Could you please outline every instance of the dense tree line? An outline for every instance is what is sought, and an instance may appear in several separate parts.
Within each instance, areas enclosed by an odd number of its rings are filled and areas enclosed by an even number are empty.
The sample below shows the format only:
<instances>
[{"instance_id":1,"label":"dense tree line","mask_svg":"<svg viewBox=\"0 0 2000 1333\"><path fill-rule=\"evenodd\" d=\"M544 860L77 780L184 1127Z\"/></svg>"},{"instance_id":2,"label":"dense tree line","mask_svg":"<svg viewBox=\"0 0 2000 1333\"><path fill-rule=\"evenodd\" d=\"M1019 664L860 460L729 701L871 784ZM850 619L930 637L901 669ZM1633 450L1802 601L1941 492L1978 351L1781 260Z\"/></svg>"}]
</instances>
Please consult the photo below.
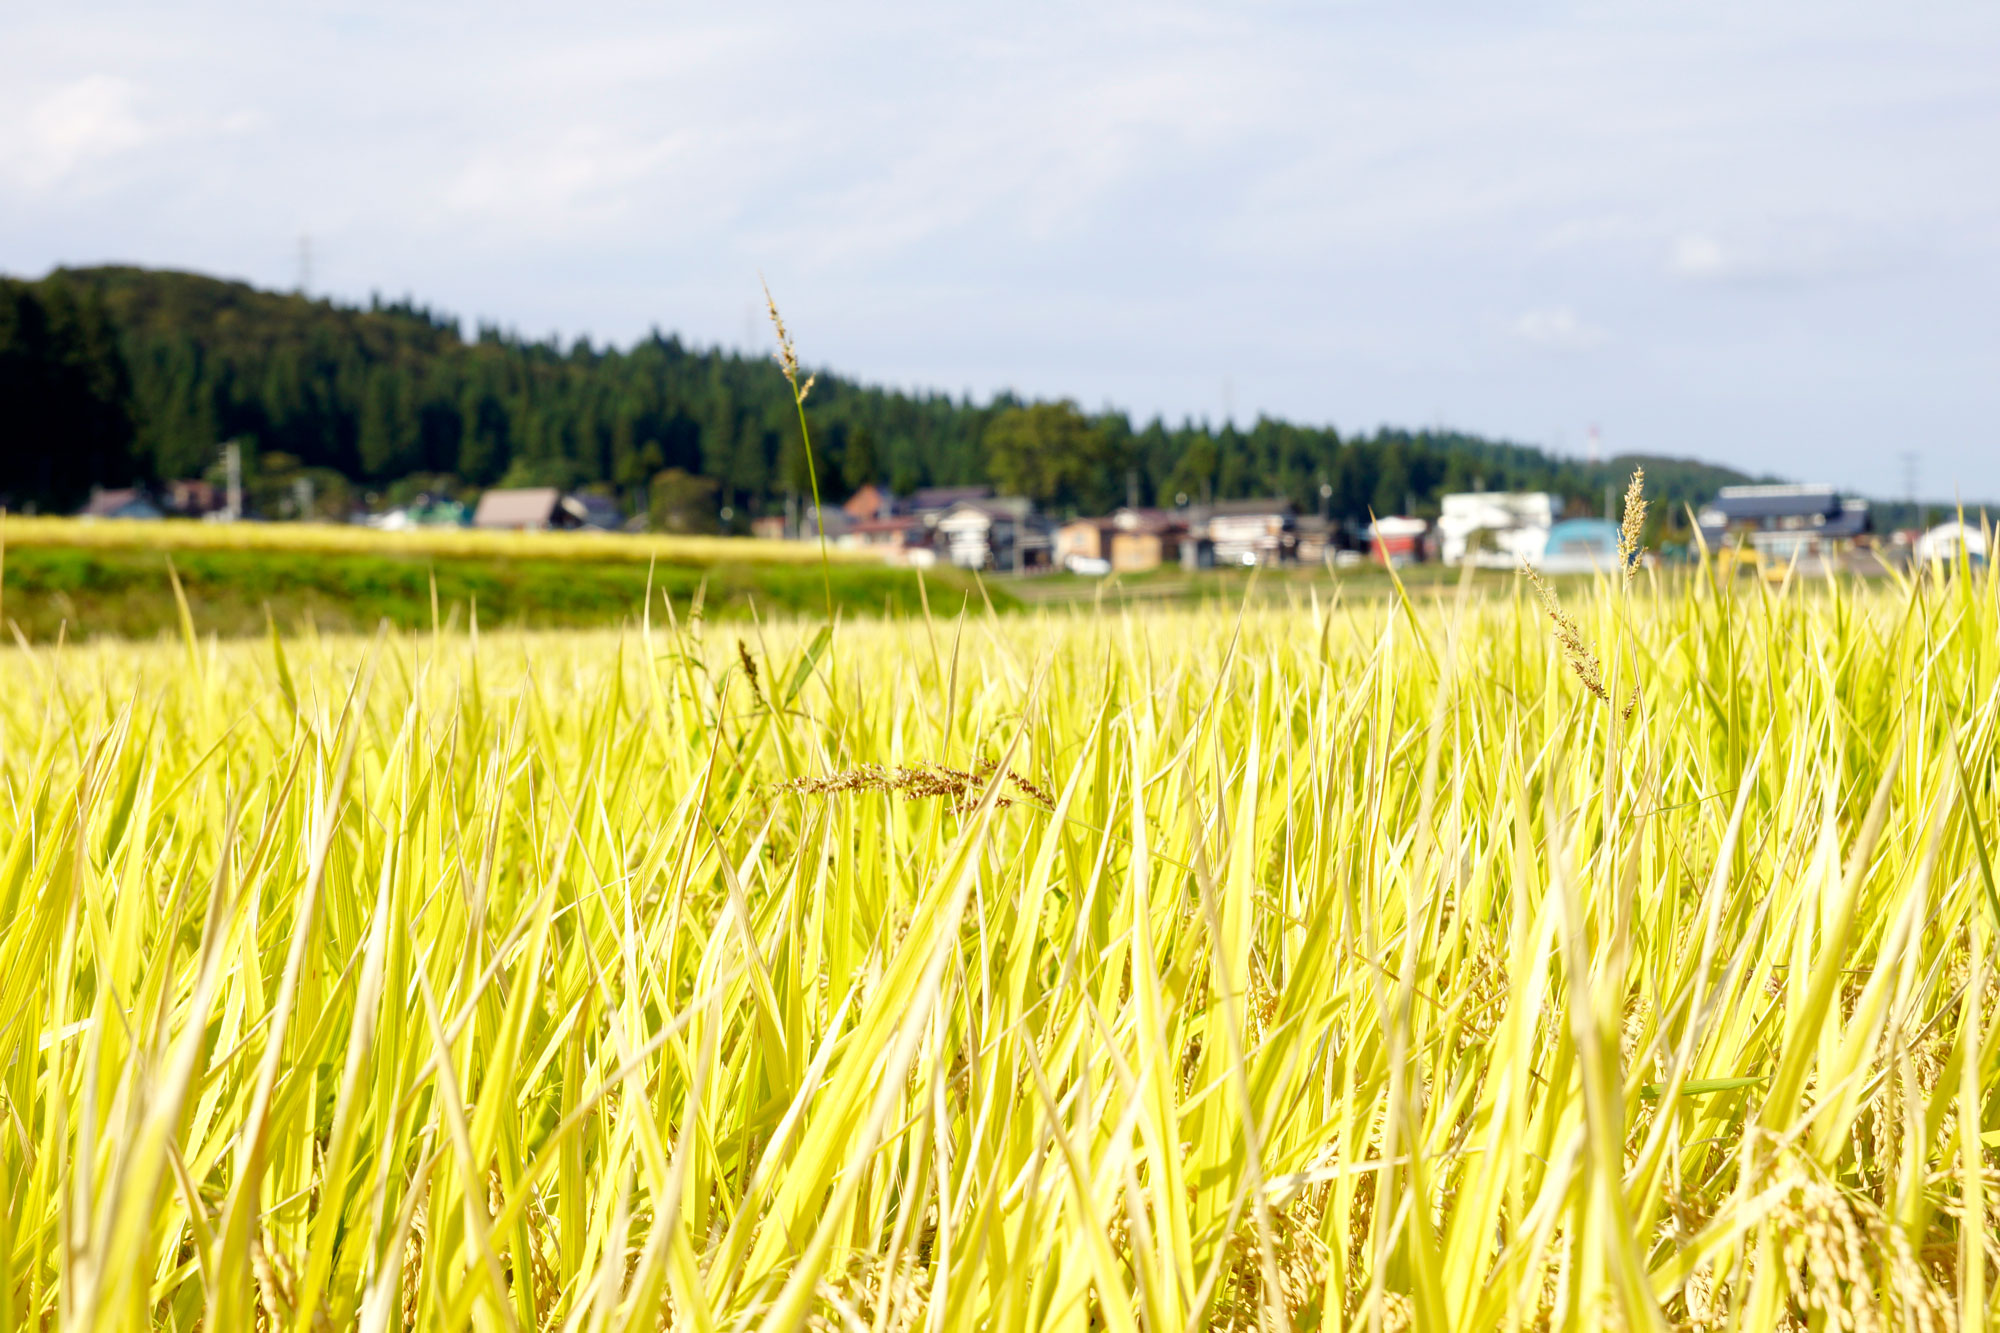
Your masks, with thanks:
<instances>
[{"instance_id":1,"label":"dense tree line","mask_svg":"<svg viewBox=\"0 0 2000 1333\"><path fill-rule=\"evenodd\" d=\"M711 524L725 507L735 528L807 490L807 471L785 382L767 359L687 346L659 332L625 349L531 340L485 325L467 340L455 321L407 301L353 308L190 274L124 268L62 269L35 283L6 283L0 323L5 489L15 501L72 507L87 484L196 476L212 470L220 440L245 440L253 477L295 473L323 478L320 494L401 498L420 489L462 494L493 485L598 486L615 494L630 513L651 507L683 526ZM1593 511L1631 460L1596 467L1458 433L1382 430L1360 438L1265 418L1246 428L1130 419L1002 395L985 402L888 391L822 372L809 402L820 487L833 500L872 480L904 493L922 486L990 481L1064 511L1277 494L1342 520L1429 506L1440 491L1473 487L1550 489ZM1698 501L1737 474L1675 460L1648 460L1655 496Z\"/></svg>"},{"instance_id":2,"label":"dense tree line","mask_svg":"<svg viewBox=\"0 0 2000 1333\"><path fill-rule=\"evenodd\" d=\"M0 498L18 496L53 510L74 509L96 484L116 485L131 480L135 472L133 450L136 422L132 388L109 315L101 298L58 283L38 287L0 281Z\"/></svg>"}]
</instances>

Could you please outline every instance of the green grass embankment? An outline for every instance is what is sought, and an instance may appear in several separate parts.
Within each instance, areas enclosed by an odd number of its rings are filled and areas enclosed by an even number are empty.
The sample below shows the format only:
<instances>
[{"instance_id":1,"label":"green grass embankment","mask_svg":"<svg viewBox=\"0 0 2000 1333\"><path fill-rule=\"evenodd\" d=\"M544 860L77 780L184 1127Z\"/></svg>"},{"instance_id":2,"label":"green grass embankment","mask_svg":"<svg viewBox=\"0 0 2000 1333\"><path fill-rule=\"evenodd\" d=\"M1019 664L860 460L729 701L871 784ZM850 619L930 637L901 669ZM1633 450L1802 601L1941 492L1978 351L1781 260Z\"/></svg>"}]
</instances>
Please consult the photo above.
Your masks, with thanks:
<instances>
[{"instance_id":1,"label":"green grass embankment","mask_svg":"<svg viewBox=\"0 0 2000 1333\"><path fill-rule=\"evenodd\" d=\"M611 624L641 614L650 576L654 618L663 618L662 593L684 615L699 588L709 617L824 614L826 591L818 565L763 562L663 563L510 557L448 558L375 552L181 550L171 555L198 632L230 636L264 632L267 612L283 630L309 621L323 631L371 630L384 619L401 628L429 626L433 612L433 577L438 614L467 623L473 608L484 626L559 627ZM29 547L5 551L3 615L33 641L51 640L66 623L72 638L86 625L90 634L142 638L178 629L167 553L156 549ZM828 571L835 605L845 614L916 614L922 609L916 573L910 570L837 562ZM934 570L924 575L934 609L955 612L965 594L980 602L971 579L955 570ZM988 595L1003 610L1015 601L1003 588L989 586Z\"/></svg>"}]
</instances>

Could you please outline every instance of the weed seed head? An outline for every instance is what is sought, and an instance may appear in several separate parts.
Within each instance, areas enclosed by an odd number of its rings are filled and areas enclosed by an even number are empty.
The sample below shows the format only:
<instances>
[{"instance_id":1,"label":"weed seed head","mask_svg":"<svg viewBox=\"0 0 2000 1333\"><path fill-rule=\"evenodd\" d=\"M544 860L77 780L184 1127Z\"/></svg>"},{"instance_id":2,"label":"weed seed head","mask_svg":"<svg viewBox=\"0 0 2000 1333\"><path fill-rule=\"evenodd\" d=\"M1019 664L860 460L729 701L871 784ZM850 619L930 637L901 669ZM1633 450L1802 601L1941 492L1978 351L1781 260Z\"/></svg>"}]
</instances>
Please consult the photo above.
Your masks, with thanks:
<instances>
[{"instance_id":1,"label":"weed seed head","mask_svg":"<svg viewBox=\"0 0 2000 1333\"><path fill-rule=\"evenodd\" d=\"M768 283L763 283L763 288L766 299L768 313L775 330L778 346L774 357L786 379L801 400L810 389L813 381L809 377L803 390L799 387L798 364L795 347L768 287Z\"/></svg>"},{"instance_id":2,"label":"weed seed head","mask_svg":"<svg viewBox=\"0 0 2000 1333\"><path fill-rule=\"evenodd\" d=\"M1539 574L1524 562L1522 568L1536 592L1542 608L1554 625L1554 635L1570 668L1588 692L1607 704L1611 701L1603 683L1601 665L1576 622L1561 609L1553 590Z\"/></svg>"},{"instance_id":3,"label":"weed seed head","mask_svg":"<svg viewBox=\"0 0 2000 1333\"><path fill-rule=\"evenodd\" d=\"M1643 496L1644 468L1635 469L1629 481L1624 500L1622 522L1617 550L1623 585L1628 587L1634 575L1642 548L1641 543L1646 503Z\"/></svg>"},{"instance_id":4,"label":"weed seed head","mask_svg":"<svg viewBox=\"0 0 2000 1333\"><path fill-rule=\"evenodd\" d=\"M751 691L759 706L768 709L768 705L762 692L755 660L744 641L740 637L737 641L738 655Z\"/></svg>"}]
</instances>

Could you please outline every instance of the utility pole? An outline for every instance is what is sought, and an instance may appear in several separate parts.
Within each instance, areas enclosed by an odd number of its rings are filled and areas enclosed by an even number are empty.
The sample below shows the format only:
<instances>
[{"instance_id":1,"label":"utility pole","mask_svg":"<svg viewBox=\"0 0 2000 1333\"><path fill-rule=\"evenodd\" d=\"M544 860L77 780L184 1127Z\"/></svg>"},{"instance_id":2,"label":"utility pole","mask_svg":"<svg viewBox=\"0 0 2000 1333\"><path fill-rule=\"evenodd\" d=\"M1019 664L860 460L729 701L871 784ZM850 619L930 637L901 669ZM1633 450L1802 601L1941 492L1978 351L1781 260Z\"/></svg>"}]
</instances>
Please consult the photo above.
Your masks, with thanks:
<instances>
[{"instance_id":1,"label":"utility pole","mask_svg":"<svg viewBox=\"0 0 2000 1333\"><path fill-rule=\"evenodd\" d=\"M1917 494L1917 482L1920 457L1917 452L1905 450L1899 455L1903 465L1906 498L1912 513L1912 523L1921 531L1925 526L1924 517L1918 505Z\"/></svg>"},{"instance_id":2,"label":"utility pole","mask_svg":"<svg viewBox=\"0 0 2000 1333\"><path fill-rule=\"evenodd\" d=\"M223 446L223 458L226 480L226 521L235 522L243 518L243 504L240 441L232 440Z\"/></svg>"}]
</instances>

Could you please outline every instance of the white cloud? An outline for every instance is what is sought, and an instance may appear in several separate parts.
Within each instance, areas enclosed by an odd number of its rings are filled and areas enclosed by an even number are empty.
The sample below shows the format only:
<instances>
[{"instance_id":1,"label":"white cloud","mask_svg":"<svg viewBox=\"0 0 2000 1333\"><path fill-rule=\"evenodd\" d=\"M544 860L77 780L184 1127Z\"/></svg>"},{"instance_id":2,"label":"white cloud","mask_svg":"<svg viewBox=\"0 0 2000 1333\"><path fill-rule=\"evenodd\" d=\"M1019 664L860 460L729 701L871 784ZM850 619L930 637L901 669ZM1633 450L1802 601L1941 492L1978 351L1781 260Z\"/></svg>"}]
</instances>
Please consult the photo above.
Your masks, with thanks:
<instances>
[{"instance_id":1,"label":"white cloud","mask_svg":"<svg viewBox=\"0 0 2000 1333\"><path fill-rule=\"evenodd\" d=\"M29 190L44 190L99 161L130 152L147 144L157 132L138 114L139 90L132 82L113 75L95 72L62 85L35 102L22 120L20 132L8 136L14 144L0 159Z\"/></svg>"},{"instance_id":2,"label":"white cloud","mask_svg":"<svg viewBox=\"0 0 2000 1333\"><path fill-rule=\"evenodd\" d=\"M1686 233L1677 238L1673 244L1669 261L1671 270L1679 276L1696 279L1714 279L1727 276L1732 269L1731 259L1717 239L1704 233Z\"/></svg>"},{"instance_id":3,"label":"white cloud","mask_svg":"<svg viewBox=\"0 0 2000 1333\"><path fill-rule=\"evenodd\" d=\"M1605 330L1585 320L1568 306L1527 310L1513 322L1512 331L1517 338L1538 346L1566 350L1586 350L1604 345L1608 336Z\"/></svg>"},{"instance_id":4,"label":"white cloud","mask_svg":"<svg viewBox=\"0 0 2000 1333\"><path fill-rule=\"evenodd\" d=\"M1832 225L1820 220L1789 228L1765 223L1753 224L1744 229L1757 240L1726 240L1706 231L1682 232L1669 247L1668 271L1676 277L1690 281L1749 287L1793 286L1874 274L1909 263L1911 256L1894 252L1921 248L1922 242L1887 243L1869 228Z\"/></svg>"},{"instance_id":5,"label":"white cloud","mask_svg":"<svg viewBox=\"0 0 2000 1333\"><path fill-rule=\"evenodd\" d=\"M670 134L649 142L622 134L588 131L564 135L550 142L511 143L505 152L483 150L450 175L441 194L450 217L461 225L486 225L499 216L548 235L573 237L577 228L627 217L638 193L651 181L670 171L674 160L688 152L688 134Z\"/></svg>"}]
</instances>

